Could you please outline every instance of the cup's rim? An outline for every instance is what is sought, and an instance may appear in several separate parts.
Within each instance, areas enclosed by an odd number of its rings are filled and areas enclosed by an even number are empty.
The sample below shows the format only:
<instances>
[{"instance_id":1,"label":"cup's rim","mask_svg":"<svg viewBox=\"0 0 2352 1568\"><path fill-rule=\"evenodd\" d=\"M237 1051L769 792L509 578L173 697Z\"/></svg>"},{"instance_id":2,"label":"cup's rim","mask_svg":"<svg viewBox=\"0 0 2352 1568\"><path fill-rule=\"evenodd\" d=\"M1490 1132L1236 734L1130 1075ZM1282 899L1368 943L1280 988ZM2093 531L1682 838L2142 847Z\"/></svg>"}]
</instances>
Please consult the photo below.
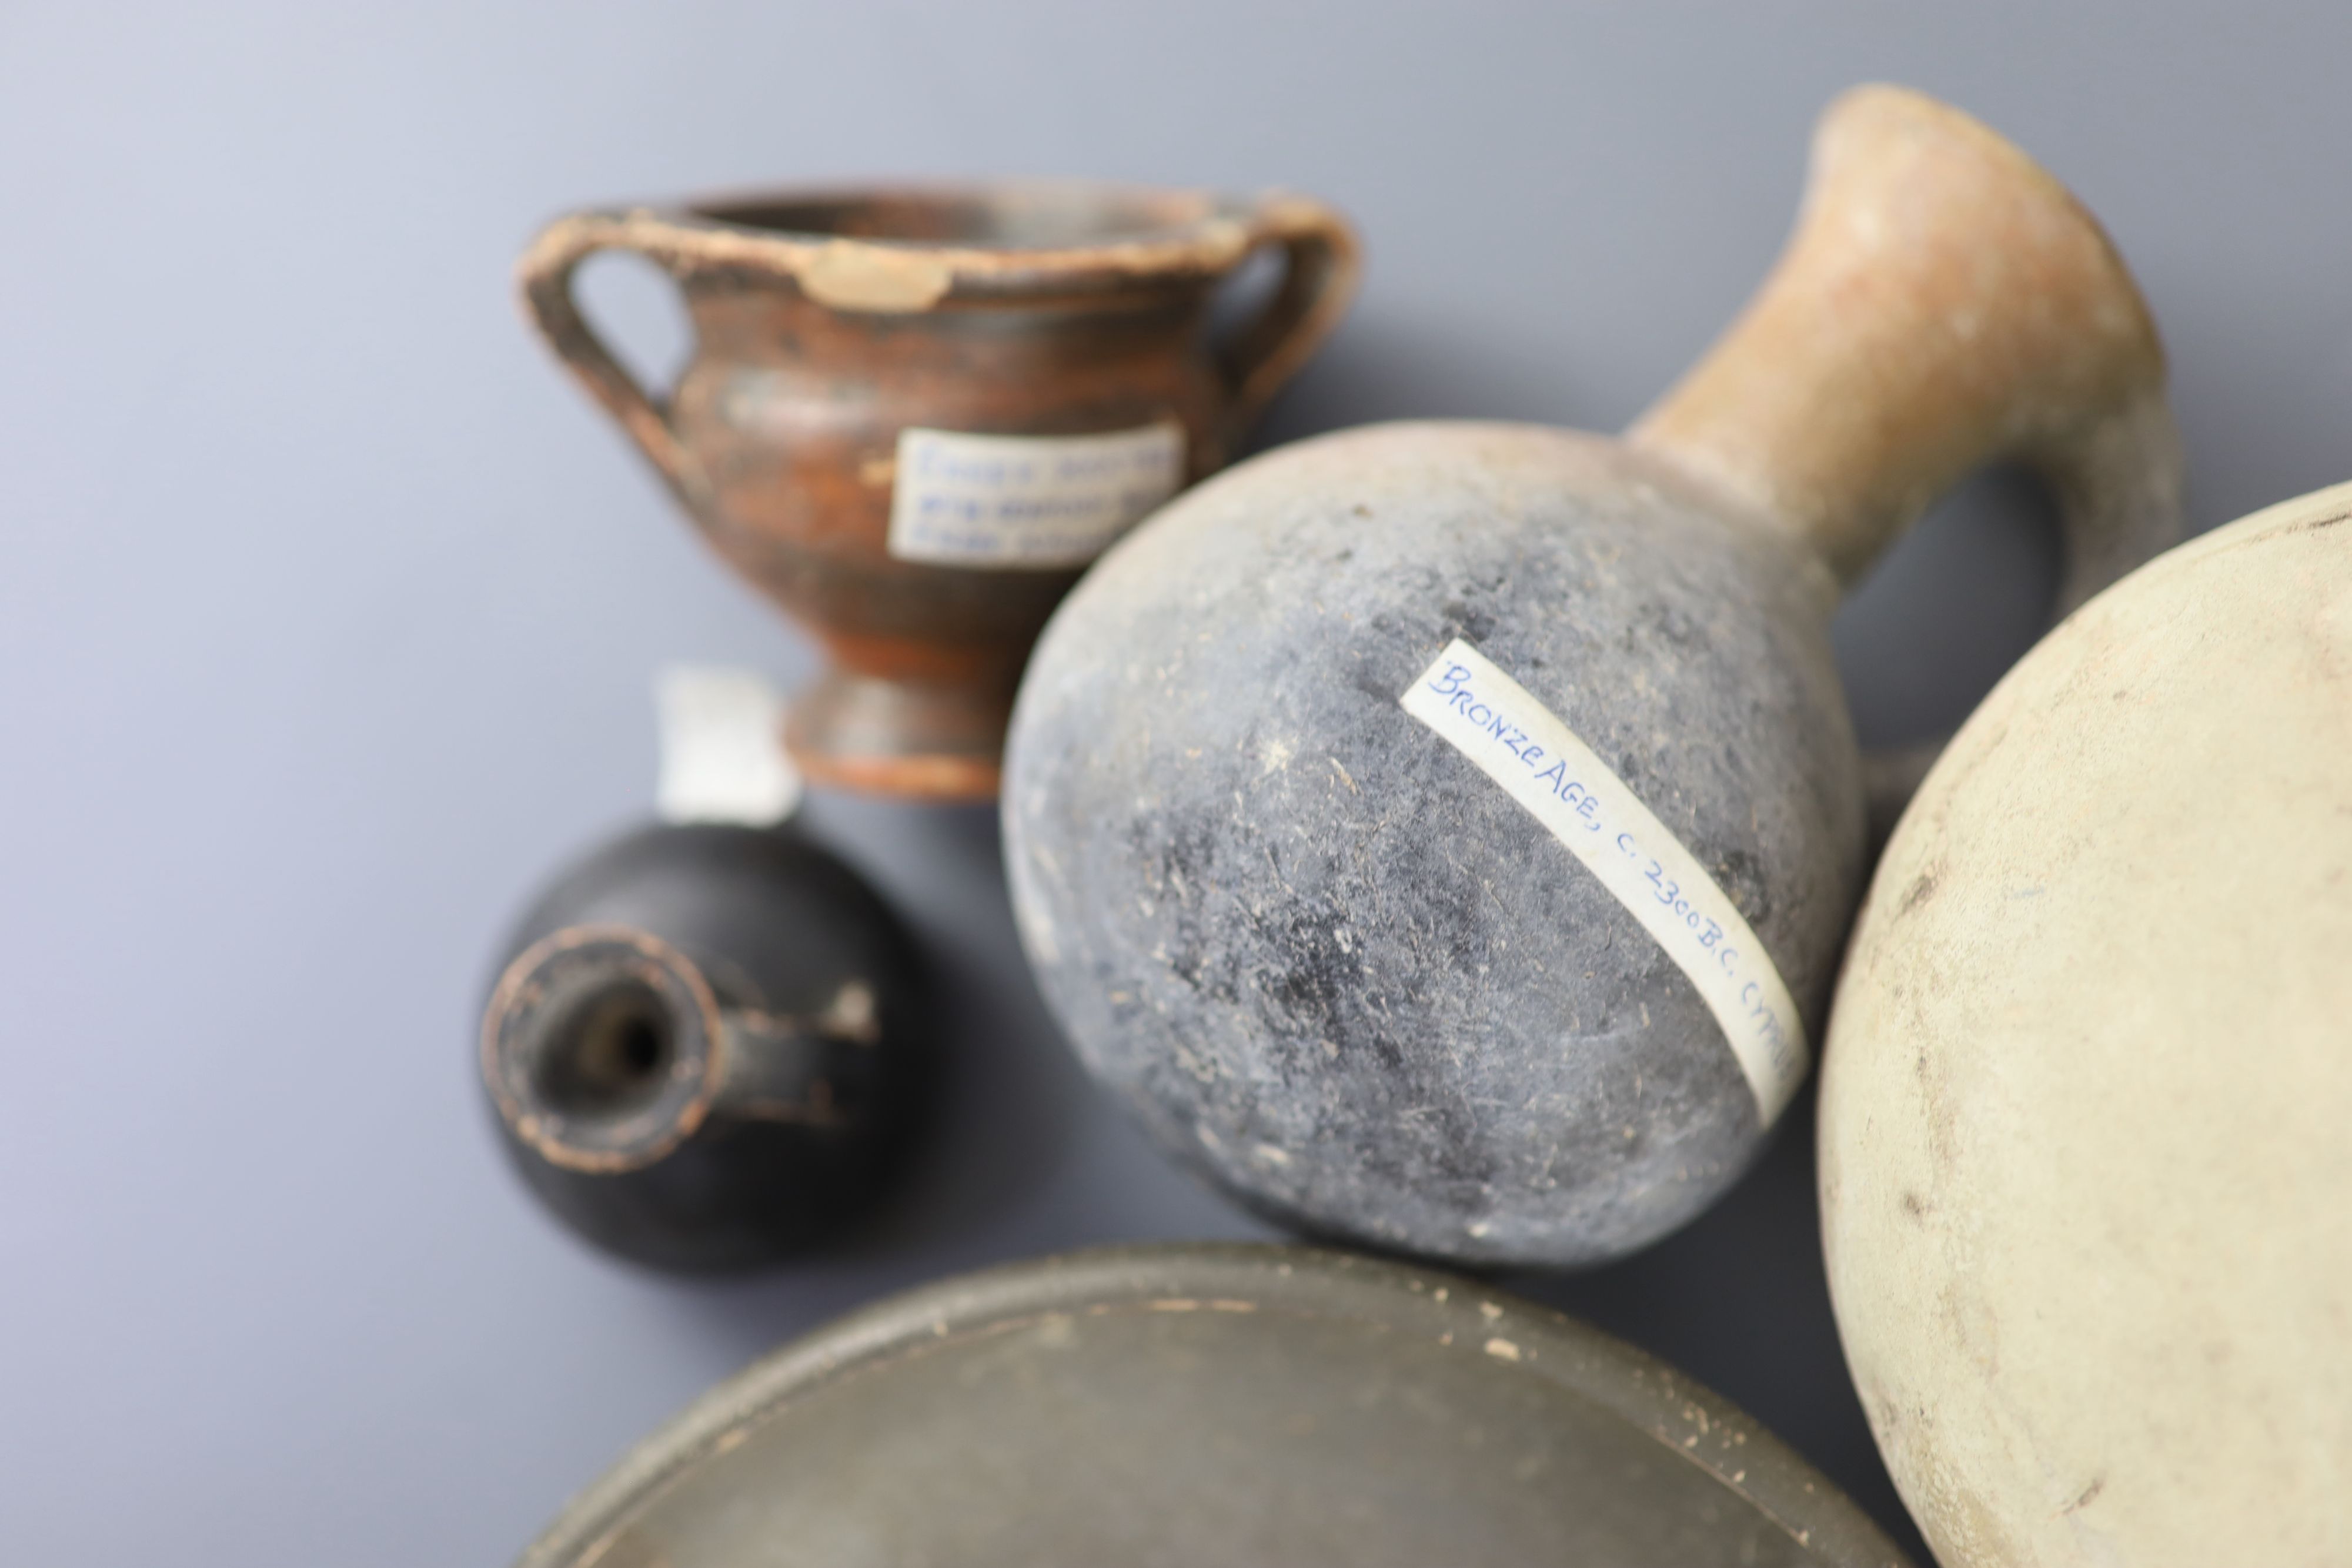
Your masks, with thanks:
<instances>
[{"instance_id":1,"label":"cup's rim","mask_svg":"<svg viewBox=\"0 0 2352 1568\"><path fill-rule=\"evenodd\" d=\"M1314 199L1276 190L1244 198L1208 190L1080 180L1012 181L844 183L719 193L673 204L598 209L572 214L544 230L522 263L525 275L593 248L634 249L681 278L732 275L789 278L820 304L852 311L922 312L943 304L1110 297L1213 284L1261 246L1318 235L1352 254L1353 232L1337 211ZM1013 243L980 235L936 238L894 237L745 221L751 217L855 203L941 207L950 204L999 213L1093 206L1139 214L1139 222L1097 233L1042 230L1038 243Z\"/></svg>"},{"instance_id":2,"label":"cup's rim","mask_svg":"<svg viewBox=\"0 0 2352 1568\"><path fill-rule=\"evenodd\" d=\"M888 180L749 187L700 193L666 209L677 217L755 235L816 244L846 240L862 246L921 252L973 252L1002 256L1061 256L1139 244L1167 245L1191 239L1220 240L1223 225L1250 225L1258 199L1207 188L1074 177L1030 177L985 180ZM1013 222L1070 214L1095 217L1089 237L1028 240L955 234L926 238L784 219L794 212L813 218L826 209L886 209L894 207L948 215L961 210Z\"/></svg>"}]
</instances>

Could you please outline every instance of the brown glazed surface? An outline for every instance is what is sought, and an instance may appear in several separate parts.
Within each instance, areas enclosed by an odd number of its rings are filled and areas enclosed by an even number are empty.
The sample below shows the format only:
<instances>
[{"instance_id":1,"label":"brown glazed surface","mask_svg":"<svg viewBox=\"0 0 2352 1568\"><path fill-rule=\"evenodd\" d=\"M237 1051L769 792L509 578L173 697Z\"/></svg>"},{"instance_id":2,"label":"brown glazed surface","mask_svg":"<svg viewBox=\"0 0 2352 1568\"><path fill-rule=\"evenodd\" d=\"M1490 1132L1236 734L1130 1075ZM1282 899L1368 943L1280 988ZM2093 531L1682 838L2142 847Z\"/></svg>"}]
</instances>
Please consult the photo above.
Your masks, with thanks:
<instances>
[{"instance_id":1,"label":"brown glazed surface","mask_svg":"<svg viewBox=\"0 0 2352 1568\"><path fill-rule=\"evenodd\" d=\"M827 670L795 703L786 739L802 769L820 783L929 799L987 798L996 793L1003 731L1029 644L1083 566L973 569L899 559L888 548L898 438L909 426L982 434L1076 436L1173 423L1183 430L1185 483L1222 467L1244 427L1335 324L1354 285L1355 241L1342 220L1317 203L1286 195L1240 202L1202 193L1074 183L929 190L783 193L673 211L597 211L559 219L534 245L519 269L527 306L551 347L631 434L724 559L824 644ZM648 395L600 344L571 298L579 262L606 248L640 253L671 274L684 293L698 348L671 397ZM1213 340L1209 316L1217 287L1255 251L1284 251L1284 277L1257 318L1224 344Z\"/></svg>"}]
</instances>

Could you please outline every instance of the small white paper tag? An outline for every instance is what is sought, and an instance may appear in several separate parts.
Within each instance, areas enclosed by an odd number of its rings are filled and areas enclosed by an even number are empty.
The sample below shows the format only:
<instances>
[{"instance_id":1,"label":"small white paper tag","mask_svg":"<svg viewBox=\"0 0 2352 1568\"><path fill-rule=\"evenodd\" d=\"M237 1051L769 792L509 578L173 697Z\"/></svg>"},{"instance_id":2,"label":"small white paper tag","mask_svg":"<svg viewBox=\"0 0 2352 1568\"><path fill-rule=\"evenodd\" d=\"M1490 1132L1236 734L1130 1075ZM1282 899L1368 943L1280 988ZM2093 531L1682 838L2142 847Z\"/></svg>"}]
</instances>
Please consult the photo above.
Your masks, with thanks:
<instances>
[{"instance_id":1,"label":"small white paper tag","mask_svg":"<svg viewBox=\"0 0 2352 1568\"><path fill-rule=\"evenodd\" d=\"M1475 649L1456 639L1400 699L1403 707L1494 779L1562 842L1629 911L1693 982L1720 1027L1753 1092L1764 1124L1770 1127L1788 1104L1809 1068L1809 1051L1796 1006L1759 940L1703 866L1594 752L1543 705Z\"/></svg>"},{"instance_id":2,"label":"small white paper tag","mask_svg":"<svg viewBox=\"0 0 2352 1568\"><path fill-rule=\"evenodd\" d=\"M1185 435L1181 424L1166 422L1121 432L1067 437L981 435L923 428L902 430L897 447L888 549L898 559L976 569L1048 569L1084 565L1181 487L1184 470Z\"/></svg>"},{"instance_id":3,"label":"small white paper tag","mask_svg":"<svg viewBox=\"0 0 2352 1568\"><path fill-rule=\"evenodd\" d=\"M656 685L660 748L657 813L671 823L714 822L768 827L790 815L801 799L802 781L782 746L783 704L772 686L754 672L719 667L673 666L662 670Z\"/></svg>"}]
</instances>

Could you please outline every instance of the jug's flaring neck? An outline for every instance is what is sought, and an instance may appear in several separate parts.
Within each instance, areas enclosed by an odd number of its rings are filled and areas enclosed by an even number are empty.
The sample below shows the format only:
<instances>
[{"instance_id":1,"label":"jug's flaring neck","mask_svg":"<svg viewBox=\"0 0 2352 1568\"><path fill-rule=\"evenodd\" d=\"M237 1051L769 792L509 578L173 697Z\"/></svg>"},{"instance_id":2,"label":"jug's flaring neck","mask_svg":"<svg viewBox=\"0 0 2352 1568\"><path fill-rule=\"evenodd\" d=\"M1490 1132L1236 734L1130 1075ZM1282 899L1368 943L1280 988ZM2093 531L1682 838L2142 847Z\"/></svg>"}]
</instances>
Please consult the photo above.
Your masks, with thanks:
<instances>
[{"instance_id":1,"label":"jug's flaring neck","mask_svg":"<svg viewBox=\"0 0 2352 1568\"><path fill-rule=\"evenodd\" d=\"M681 277L722 271L790 280L816 302L842 310L912 314L959 302L1113 294L1207 284L1232 271L1255 248L1312 222L1337 221L1319 203L1281 193L1246 200L1211 193L1071 182L1029 182L971 185L778 190L664 207L642 206L586 212L561 220L542 235L525 259L589 242L643 254Z\"/></svg>"},{"instance_id":2,"label":"jug's flaring neck","mask_svg":"<svg viewBox=\"0 0 2352 1568\"><path fill-rule=\"evenodd\" d=\"M1802 214L1775 270L1717 346L1627 432L1630 442L1664 455L1802 537L1849 586L1930 502L1973 468L2007 458L2046 469L2080 466L2074 455L2120 430L2160 436L2145 406L2161 408L2164 357L2144 299L2105 232L2067 190L2021 151L1961 111L1905 89L1872 86L1845 94L1822 116Z\"/></svg>"}]
</instances>

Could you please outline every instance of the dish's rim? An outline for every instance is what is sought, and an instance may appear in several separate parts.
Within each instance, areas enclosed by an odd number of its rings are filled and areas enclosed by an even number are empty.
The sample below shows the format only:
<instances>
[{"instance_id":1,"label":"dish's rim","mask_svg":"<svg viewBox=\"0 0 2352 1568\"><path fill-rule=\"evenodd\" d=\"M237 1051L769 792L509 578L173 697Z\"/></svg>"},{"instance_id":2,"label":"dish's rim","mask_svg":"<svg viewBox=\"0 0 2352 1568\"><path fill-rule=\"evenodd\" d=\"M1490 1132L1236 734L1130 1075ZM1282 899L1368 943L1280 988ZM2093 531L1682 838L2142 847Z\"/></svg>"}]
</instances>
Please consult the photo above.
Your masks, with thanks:
<instances>
[{"instance_id":1,"label":"dish's rim","mask_svg":"<svg viewBox=\"0 0 2352 1568\"><path fill-rule=\"evenodd\" d=\"M1900 1551L1828 1478L1731 1403L1651 1354L1557 1311L1455 1274L1332 1250L1270 1243L1177 1242L1108 1246L1001 1265L908 1290L837 1319L773 1351L690 1404L573 1500L520 1557L516 1568L590 1568L618 1533L699 1459L739 1445L741 1436L802 1395L898 1360L1049 1314L1117 1311L1283 1312L1290 1315L1349 1320L1423 1336L1459 1354L1488 1357L1574 1392L1610 1411L1768 1517L1826 1568L1910 1568Z\"/></svg>"}]
</instances>

